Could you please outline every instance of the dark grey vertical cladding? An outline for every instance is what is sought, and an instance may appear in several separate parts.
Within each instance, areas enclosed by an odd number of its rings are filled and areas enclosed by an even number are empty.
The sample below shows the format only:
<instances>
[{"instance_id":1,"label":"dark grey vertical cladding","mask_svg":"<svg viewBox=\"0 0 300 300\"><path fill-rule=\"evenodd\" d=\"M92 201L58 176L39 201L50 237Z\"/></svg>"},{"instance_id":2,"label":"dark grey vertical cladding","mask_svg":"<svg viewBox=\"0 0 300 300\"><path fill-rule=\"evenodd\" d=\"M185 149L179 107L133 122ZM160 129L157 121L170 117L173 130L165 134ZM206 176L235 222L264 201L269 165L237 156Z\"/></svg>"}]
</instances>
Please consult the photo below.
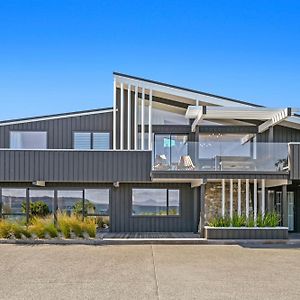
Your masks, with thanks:
<instances>
[{"instance_id":1,"label":"dark grey vertical cladding","mask_svg":"<svg viewBox=\"0 0 300 300\"><path fill-rule=\"evenodd\" d=\"M300 144L289 144L289 157L290 175L290 179L295 180L300 179Z\"/></svg>"},{"instance_id":2,"label":"dark grey vertical cladding","mask_svg":"<svg viewBox=\"0 0 300 300\"><path fill-rule=\"evenodd\" d=\"M124 92L123 113L123 118L124 122L123 126L124 148L124 149L128 149L128 90L126 85L126 90L124 85L124 87ZM131 100L130 115L131 123L130 121L131 137L131 142L130 149L134 149L134 126L135 104L135 92L131 90ZM121 96L121 92L120 88L117 88L116 98L117 110L117 149L119 149L120 145L120 126L121 108L121 104L120 100Z\"/></svg>"},{"instance_id":3,"label":"dark grey vertical cladding","mask_svg":"<svg viewBox=\"0 0 300 300\"><path fill-rule=\"evenodd\" d=\"M300 189L299 186L296 190L295 188L295 230L296 232L300 232Z\"/></svg>"},{"instance_id":4,"label":"dark grey vertical cladding","mask_svg":"<svg viewBox=\"0 0 300 300\"><path fill-rule=\"evenodd\" d=\"M266 142L283 143L296 142L300 142L300 130L299 130L292 128L284 127L278 125L262 133L257 135L257 141L260 142Z\"/></svg>"},{"instance_id":5,"label":"dark grey vertical cladding","mask_svg":"<svg viewBox=\"0 0 300 300\"><path fill-rule=\"evenodd\" d=\"M146 232L144 231L153 232L161 232L165 231L172 232L190 232L194 230L194 217L193 219L194 197L193 190L191 189L189 184L172 184L163 183L159 184L122 184L117 188L112 189L112 197L111 228L112 232ZM180 195L181 211L180 216L144 216L131 216L132 200L132 188L167 188L180 189Z\"/></svg>"},{"instance_id":6,"label":"dark grey vertical cladding","mask_svg":"<svg viewBox=\"0 0 300 300\"><path fill-rule=\"evenodd\" d=\"M12 125L0 126L0 148L9 148L9 131L48 131L48 139L47 143L49 149L71 149L73 146L73 131L101 131L110 132L111 140L112 142L112 131L113 123L112 119L113 115L112 112L106 112L104 113L92 114L80 116L59 118L39 121L34 121L21 123Z\"/></svg>"},{"instance_id":7,"label":"dark grey vertical cladding","mask_svg":"<svg viewBox=\"0 0 300 300\"><path fill-rule=\"evenodd\" d=\"M113 182L117 181L134 182L141 182L150 181L151 163L151 151L76 151L72 150L68 151L44 150L0 150L0 181L5 181L16 182L20 181L25 182L30 182L38 180L42 180L48 182Z\"/></svg>"}]
</instances>

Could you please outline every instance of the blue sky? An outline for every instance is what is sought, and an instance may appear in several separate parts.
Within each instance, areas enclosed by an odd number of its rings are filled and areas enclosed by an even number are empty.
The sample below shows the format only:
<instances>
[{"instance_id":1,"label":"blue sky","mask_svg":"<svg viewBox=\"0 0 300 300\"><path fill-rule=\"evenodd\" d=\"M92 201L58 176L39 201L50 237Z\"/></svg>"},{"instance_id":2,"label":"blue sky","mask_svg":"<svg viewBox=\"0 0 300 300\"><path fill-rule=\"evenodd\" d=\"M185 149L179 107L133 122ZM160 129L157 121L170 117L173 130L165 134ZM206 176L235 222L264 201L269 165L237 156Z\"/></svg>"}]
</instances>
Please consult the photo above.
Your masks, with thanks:
<instances>
[{"instance_id":1,"label":"blue sky","mask_svg":"<svg viewBox=\"0 0 300 300\"><path fill-rule=\"evenodd\" d=\"M100 1L10 0L0 0L0 119L14 118L112 106L112 72L117 71L156 80L274 107L287 106L300 107L300 1L252 0L202 1L124 1Z\"/></svg>"}]
</instances>

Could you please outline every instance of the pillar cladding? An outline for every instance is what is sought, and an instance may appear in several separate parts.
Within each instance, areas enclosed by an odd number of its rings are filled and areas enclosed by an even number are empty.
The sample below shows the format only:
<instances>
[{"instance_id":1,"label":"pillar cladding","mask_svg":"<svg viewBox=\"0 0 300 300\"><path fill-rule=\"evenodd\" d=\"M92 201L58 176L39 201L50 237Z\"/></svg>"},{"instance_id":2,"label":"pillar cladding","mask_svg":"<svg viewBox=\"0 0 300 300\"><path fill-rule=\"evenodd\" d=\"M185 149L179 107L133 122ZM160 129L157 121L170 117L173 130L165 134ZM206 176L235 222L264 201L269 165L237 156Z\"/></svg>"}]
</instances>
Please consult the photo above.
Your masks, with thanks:
<instances>
[{"instance_id":1,"label":"pillar cladding","mask_svg":"<svg viewBox=\"0 0 300 300\"><path fill-rule=\"evenodd\" d=\"M206 184L205 193L205 205L206 221L209 222L212 217L217 216L222 216L222 181L218 182L210 182ZM230 210L230 185L229 181L226 181L225 188L225 215L229 216ZM233 209L234 213L238 213L238 181L233 181ZM245 205L246 193L246 182L242 180L241 185L241 214L245 213L246 209Z\"/></svg>"},{"instance_id":2,"label":"pillar cladding","mask_svg":"<svg viewBox=\"0 0 300 300\"><path fill-rule=\"evenodd\" d=\"M286 227L288 227L288 203L287 186L285 185L283 186L282 187L282 225Z\"/></svg>"},{"instance_id":3,"label":"pillar cladding","mask_svg":"<svg viewBox=\"0 0 300 300\"><path fill-rule=\"evenodd\" d=\"M205 196L206 184L202 184L200 188L200 216L199 227L198 232L199 232L201 237L204 237L204 229L206 217L205 208L206 207L205 202Z\"/></svg>"}]
</instances>

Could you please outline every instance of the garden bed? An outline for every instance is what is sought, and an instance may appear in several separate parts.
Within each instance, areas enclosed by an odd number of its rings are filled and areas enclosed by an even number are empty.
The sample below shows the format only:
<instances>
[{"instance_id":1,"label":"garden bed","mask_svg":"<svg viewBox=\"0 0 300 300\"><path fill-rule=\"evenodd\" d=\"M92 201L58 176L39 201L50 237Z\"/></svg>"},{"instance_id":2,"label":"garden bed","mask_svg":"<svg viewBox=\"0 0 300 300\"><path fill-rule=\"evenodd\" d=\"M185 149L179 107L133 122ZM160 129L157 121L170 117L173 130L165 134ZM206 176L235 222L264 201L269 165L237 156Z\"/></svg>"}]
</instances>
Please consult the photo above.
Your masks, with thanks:
<instances>
[{"instance_id":1,"label":"garden bed","mask_svg":"<svg viewBox=\"0 0 300 300\"><path fill-rule=\"evenodd\" d=\"M205 226L204 230L206 239L233 239L231 240L240 239L288 239L288 227L217 227Z\"/></svg>"}]
</instances>

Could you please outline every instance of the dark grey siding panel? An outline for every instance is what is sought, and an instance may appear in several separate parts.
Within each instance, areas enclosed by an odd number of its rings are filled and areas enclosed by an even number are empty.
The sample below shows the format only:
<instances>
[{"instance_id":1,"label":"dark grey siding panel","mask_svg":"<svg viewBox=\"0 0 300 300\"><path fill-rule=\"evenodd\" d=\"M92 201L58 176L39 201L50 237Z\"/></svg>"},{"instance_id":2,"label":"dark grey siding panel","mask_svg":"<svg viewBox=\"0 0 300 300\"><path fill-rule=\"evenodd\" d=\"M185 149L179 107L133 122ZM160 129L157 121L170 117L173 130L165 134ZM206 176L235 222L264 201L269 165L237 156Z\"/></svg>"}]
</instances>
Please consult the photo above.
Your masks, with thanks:
<instances>
[{"instance_id":1,"label":"dark grey siding panel","mask_svg":"<svg viewBox=\"0 0 300 300\"><path fill-rule=\"evenodd\" d=\"M194 230L194 221L193 214L194 200L193 191L189 184L120 184L119 188L114 188L112 191L112 198L111 227L111 231L116 232L161 232L165 231L174 232L190 232ZM181 215L179 216L160 216L156 217L146 216L145 217L139 216L131 216L132 198L132 188L167 188L180 189Z\"/></svg>"},{"instance_id":2,"label":"dark grey siding panel","mask_svg":"<svg viewBox=\"0 0 300 300\"><path fill-rule=\"evenodd\" d=\"M9 131L29 131L33 130L38 131L48 131L48 149L71 149L73 146L73 131L97 131L110 132L112 142L113 112L107 112L105 113L93 114L81 116L47 120L16 124L12 125L0 126L0 148L9 148Z\"/></svg>"},{"instance_id":3,"label":"dark grey siding panel","mask_svg":"<svg viewBox=\"0 0 300 300\"><path fill-rule=\"evenodd\" d=\"M283 143L296 142L300 142L300 130L299 130L292 128L285 127L277 125L277 126L273 127L266 131L262 133L257 135L257 141L260 142L270 142Z\"/></svg>"},{"instance_id":4,"label":"dark grey siding panel","mask_svg":"<svg viewBox=\"0 0 300 300\"><path fill-rule=\"evenodd\" d=\"M289 147L289 157L290 175L290 179L295 180L300 179L300 144L290 144Z\"/></svg>"},{"instance_id":5,"label":"dark grey siding panel","mask_svg":"<svg viewBox=\"0 0 300 300\"><path fill-rule=\"evenodd\" d=\"M39 180L50 182L113 182L118 181L133 182L131 181L140 182L150 181L151 163L151 151L79 151L71 150L67 151L45 150L0 150L0 181L9 181L14 182L21 181L25 182Z\"/></svg>"}]
</instances>

